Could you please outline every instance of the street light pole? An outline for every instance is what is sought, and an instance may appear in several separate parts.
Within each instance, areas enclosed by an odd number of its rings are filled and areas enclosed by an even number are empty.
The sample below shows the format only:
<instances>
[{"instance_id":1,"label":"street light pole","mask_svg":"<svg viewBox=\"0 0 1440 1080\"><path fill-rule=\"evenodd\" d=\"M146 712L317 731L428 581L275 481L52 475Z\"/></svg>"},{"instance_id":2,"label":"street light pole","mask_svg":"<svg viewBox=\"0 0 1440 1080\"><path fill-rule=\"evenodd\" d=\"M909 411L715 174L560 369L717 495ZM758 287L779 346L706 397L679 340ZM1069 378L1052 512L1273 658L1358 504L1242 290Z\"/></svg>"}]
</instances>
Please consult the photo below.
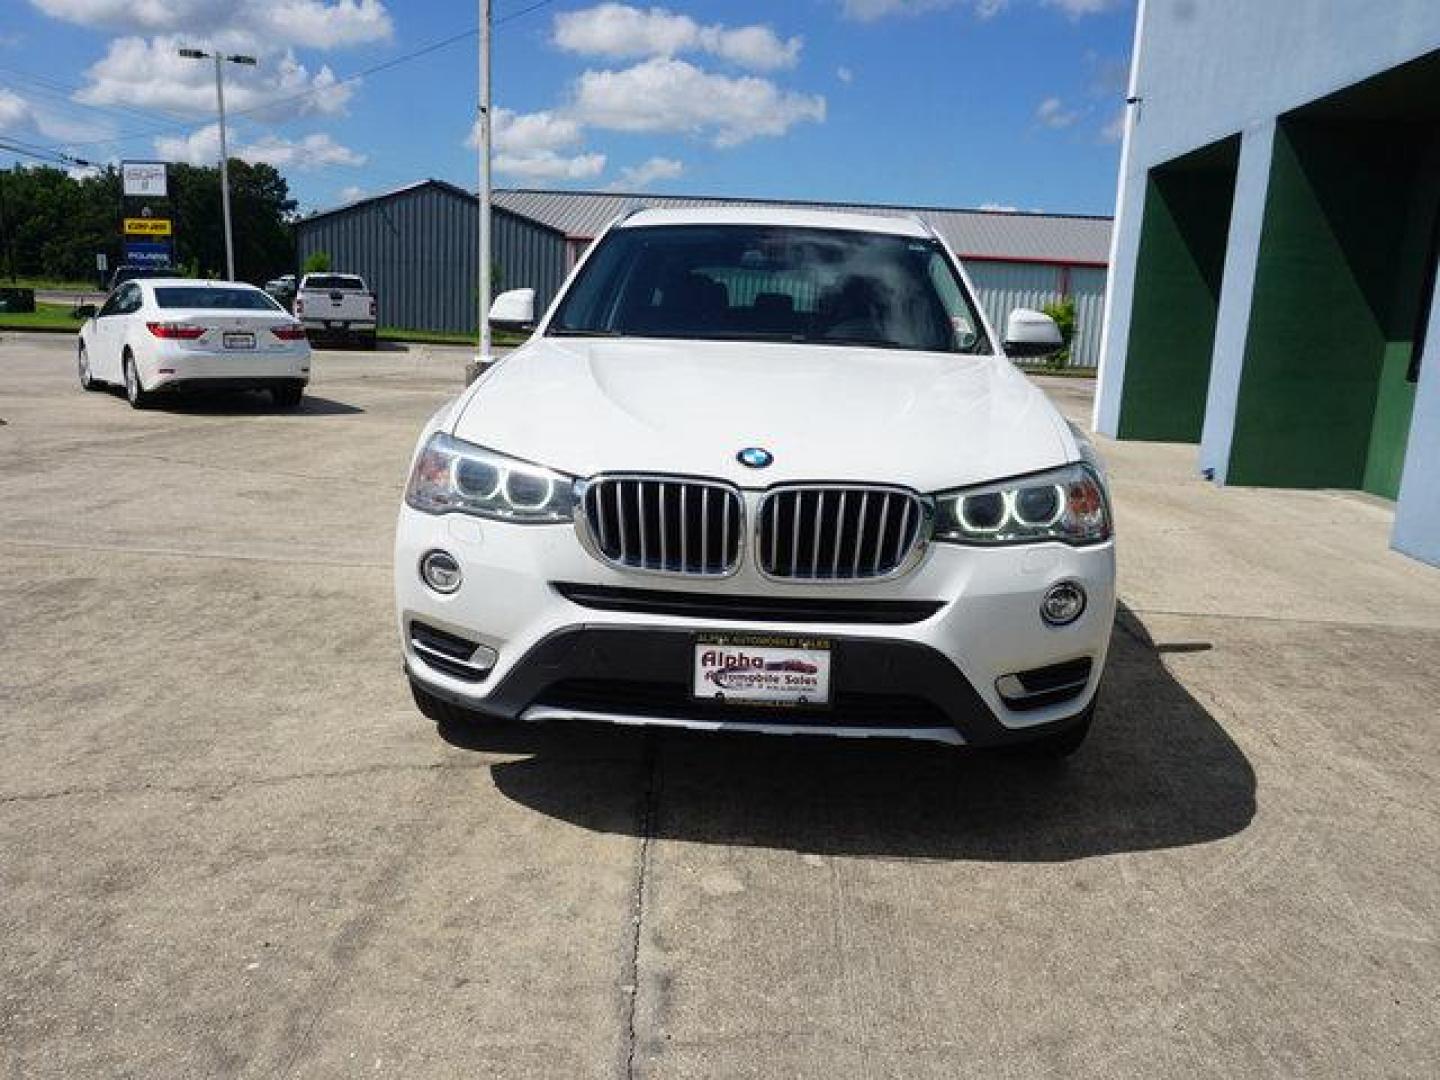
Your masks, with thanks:
<instances>
[{"instance_id":1,"label":"street light pole","mask_svg":"<svg viewBox=\"0 0 1440 1080\"><path fill-rule=\"evenodd\" d=\"M233 238L228 171L228 154L222 68L223 60L217 52L214 56L215 76L219 123L220 165L223 221L225 241L227 280L235 281Z\"/></svg>"},{"instance_id":2,"label":"street light pole","mask_svg":"<svg viewBox=\"0 0 1440 1080\"><path fill-rule=\"evenodd\" d=\"M483 364L488 361L492 353L492 337L488 319L492 289L492 215L491 130L491 0L479 0L479 228L479 289L478 304L479 338L478 361Z\"/></svg>"},{"instance_id":3,"label":"street light pole","mask_svg":"<svg viewBox=\"0 0 1440 1080\"><path fill-rule=\"evenodd\" d=\"M180 48L179 55L188 59L214 59L219 126L220 166L223 223L226 258L227 280L235 281L235 268L228 168L228 152L223 81L223 63L228 62L251 66L257 63L254 57L242 55L226 55L218 53L208 53L194 48Z\"/></svg>"}]
</instances>

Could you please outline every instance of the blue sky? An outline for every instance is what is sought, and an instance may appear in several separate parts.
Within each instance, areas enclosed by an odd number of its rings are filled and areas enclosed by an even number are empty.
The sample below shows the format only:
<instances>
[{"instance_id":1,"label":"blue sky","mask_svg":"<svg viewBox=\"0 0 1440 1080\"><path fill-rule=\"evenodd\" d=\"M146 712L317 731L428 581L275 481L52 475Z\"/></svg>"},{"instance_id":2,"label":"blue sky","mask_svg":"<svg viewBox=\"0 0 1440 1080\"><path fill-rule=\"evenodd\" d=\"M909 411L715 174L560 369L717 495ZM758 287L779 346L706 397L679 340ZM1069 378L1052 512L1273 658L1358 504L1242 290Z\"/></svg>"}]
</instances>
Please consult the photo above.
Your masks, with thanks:
<instances>
[{"instance_id":1,"label":"blue sky","mask_svg":"<svg viewBox=\"0 0 1440 1080\"><path fill-rule=\"evenodd\" d=\"M600 188L1108 213L1112 210L1125 71L1134 19L1133 0L687 0L662 4L495 0L496 182L510 186ZM77 0L6 0L0 31L0 139L42 152L56 149L99 162L124 158L212 161L216 155L212 68L174 55L181 41L259 54L257 69L227 69L231 152L281 167L304 208L320 208L430 175L474 187L475 153L465 144L474 118L476 49L471 36L409 60L401 58L475 26L474 4L449 0Z\"/></svg>"}]
</instances>

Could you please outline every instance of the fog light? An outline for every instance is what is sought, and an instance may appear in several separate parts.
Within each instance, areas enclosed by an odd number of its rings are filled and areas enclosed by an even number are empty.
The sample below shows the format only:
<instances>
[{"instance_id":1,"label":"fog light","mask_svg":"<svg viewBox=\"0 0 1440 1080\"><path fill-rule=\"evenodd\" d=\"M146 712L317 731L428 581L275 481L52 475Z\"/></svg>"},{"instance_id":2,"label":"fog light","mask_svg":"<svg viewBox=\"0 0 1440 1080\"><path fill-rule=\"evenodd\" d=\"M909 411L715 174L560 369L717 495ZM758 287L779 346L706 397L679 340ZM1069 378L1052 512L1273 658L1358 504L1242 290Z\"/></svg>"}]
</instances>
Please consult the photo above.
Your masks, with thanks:
<instances>
[{"instance_id":1,"label":"fog light","mask_svg":"<svg viewBox=\"0 0 1440 1080\"><path fill-rule=\"evenodd\" d=\"M1077 582L1065 581L1052 586L1044 595L1040 609L1043 620L1051 626L1063 626L1074 622L1084 612L1086 605L1086 595L1083 589Z\"/></svg>"},{"instance_id":2,"label":"fog light","mask_svg":"<svg viewBox=\"0 0 1440 1080\"><path fill-rule=\"evenodd\" d=\"M458 561L446 551L435 550L429 552L420 560L420 576L430 588L439 593L446 594L454 593L461 586L462 574Z\"/></svg>"}]
</instances>

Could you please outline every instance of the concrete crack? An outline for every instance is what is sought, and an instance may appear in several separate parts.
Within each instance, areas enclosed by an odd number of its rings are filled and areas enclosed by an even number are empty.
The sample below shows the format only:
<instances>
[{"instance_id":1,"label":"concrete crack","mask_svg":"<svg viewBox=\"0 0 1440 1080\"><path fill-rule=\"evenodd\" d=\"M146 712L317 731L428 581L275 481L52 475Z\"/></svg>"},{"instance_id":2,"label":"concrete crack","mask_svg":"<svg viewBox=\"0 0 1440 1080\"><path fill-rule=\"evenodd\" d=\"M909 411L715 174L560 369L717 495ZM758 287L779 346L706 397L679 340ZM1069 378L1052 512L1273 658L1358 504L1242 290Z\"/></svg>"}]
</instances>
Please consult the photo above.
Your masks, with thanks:
<instances>
[{"instance_id":1,"label":"concrete crack","mask_svg":"<svg viewBox=\"0 0 1440 1080\"><path fill-rule=\"evenodd\" d=\"M658 811L660 784L658 737L654 731L648 731L646 737L642 762L645 775L645 786L641 796L638 818L639 847L631 896L630 928L631 934L623 974L622 989L626 996L624 1010L624 1057L623 1074L626 1080L634 1080L638 1042L637 1014L640 985L639 960L649 881L649 864Z\"/></svg>"}]
</instances>

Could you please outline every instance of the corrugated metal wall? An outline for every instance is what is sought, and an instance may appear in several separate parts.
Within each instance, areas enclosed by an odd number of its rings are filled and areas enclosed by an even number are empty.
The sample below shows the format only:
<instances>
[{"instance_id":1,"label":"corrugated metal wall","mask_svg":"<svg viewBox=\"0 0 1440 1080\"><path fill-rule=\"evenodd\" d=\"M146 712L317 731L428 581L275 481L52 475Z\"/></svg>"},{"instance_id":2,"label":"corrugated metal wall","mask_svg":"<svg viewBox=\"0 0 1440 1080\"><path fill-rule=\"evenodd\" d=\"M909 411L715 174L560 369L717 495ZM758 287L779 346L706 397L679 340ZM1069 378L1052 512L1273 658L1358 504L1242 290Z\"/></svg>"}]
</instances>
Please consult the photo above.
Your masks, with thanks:
<instances>
[{"instance_id":1,"label":"corrugated metal wall","mask_svg":"<svg viewBox=\"0 0 1440 1080\"><path fill-rule=\"evenodd\" d=\"M297 248L300 264L314 251L329 252L335 271L361 274L377 295L380 325L399 328L473 332L476 328L476 234L478 227L476 203L438 187L423 186L296 225ZM498 289L535 287L538 311L549 304L566 272L566 245L562 235L514 214L494 211L494 254L501 273Z\"/></svg>"},{"instance_id":2,"label":"corrugated metal wall","mask_svg":"<svg viewBox=\"0 0 1440 1080\"><path fill-rule=\"evenodd\" d=\"M295 225L300 263L312 252L322 250L331 254L334 270L361 274L377 293L381 326L465 332L475 331L477 203L441 186L422 185ZM1038 308L1068 293L1075 298L1077 324L1071 364L1093 369L1098 363L1106 274L1104 269L966 259L965 264L989 318L1002 335L1007 314L1017 306ZM567 240L559 233L519 215L495 209L495 255L502 271L498 289L534 287L539 311L549 306L570 267Z\"/></svg>"},{"instance_id":3,"label":"corrugated metal wall","mask_svg":"<svg viewBox=\"0 0 1440 1080\"><path fill-rule=\"evenodd\" d=\"M1007 315L1016 307L1039 309L1067 294L1074 298L1076 305L1076 327L1072 347L1071 366L1093 368L1098 365L1101 327L1107 274L1103 268L1062 267L1051 265L972 260L964 261L981 303L997 332L1003 336Z\"/></svg>"}]
</instances>

